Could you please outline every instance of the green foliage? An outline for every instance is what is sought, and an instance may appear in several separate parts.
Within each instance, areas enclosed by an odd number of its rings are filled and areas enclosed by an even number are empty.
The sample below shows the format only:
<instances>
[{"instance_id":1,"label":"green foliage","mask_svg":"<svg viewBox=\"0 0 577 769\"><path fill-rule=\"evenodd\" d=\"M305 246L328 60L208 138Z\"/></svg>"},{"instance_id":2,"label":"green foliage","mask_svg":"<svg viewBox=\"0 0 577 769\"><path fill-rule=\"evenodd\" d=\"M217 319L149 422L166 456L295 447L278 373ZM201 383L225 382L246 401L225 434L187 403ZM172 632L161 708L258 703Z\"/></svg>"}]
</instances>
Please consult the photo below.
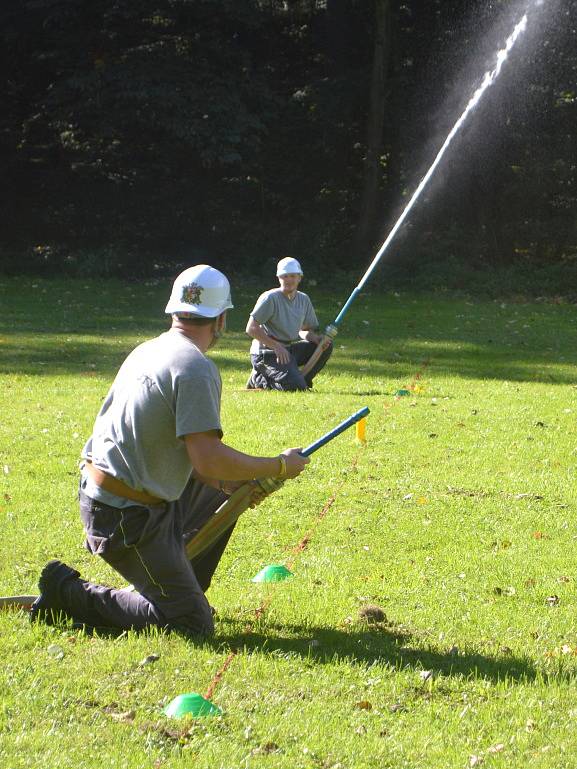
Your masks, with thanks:
<instances>
[{"instance_id":1,"label":"green foliage","mask_svg":"<svg viewBox=\"0 0 577 769\"><path fill-rule=\"evenodd\" d=\"M354 0L279 2L275 0L94 0L7 0L0 11L0 58L7 85L0 96L0 158L5 182L0 211L4 223L0 272L75 272L81 263L94 274L155 273L155 263L167 269L201 251L218 266L241 265L245 271L259 272L265 260L291 250L320 271L327 265L347 270L351 261L368 260L435 155L443 139L517 16L516 4L469 3L464 0L392 3L387 51L386 113L381 155L375 242L362 253L350 254L360 218L360 196L365 168L370 77L373 61L374 5ZM531 24L499 80L474 115L411 220L414 251L425 249L442 261L447 253L462 253L464 242L474 258L499 265L516 259L559 264L575 256L577 246L575 181L572 160L575 154L575 8L550 0ZM121 254L100 264L85 254Z\"/></svg>"}]
</instances>

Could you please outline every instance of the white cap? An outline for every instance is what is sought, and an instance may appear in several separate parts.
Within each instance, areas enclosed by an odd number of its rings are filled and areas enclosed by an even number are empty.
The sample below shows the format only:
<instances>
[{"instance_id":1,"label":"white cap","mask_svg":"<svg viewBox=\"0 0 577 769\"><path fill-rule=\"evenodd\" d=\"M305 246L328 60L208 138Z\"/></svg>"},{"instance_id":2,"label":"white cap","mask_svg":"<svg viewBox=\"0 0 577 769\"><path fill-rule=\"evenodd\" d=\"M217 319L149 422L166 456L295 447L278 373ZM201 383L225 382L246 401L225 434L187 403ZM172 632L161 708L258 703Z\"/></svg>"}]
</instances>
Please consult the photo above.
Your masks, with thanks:
<instances>
[{"instance_id":1,"label":"white cap","mask_svg":"<svg viewBox=\"0 0 577 769\"><path fill-rule=\"evenodd\" d=\"M174 314L193 317L202 317L211 318L219 316L224 311L233 307L229 281L223 273L207 265L196 265L185 270L178 276L174 282L170 298L165 310L166 314Z\"/></svg>"},{"instance_id":2,"label":"white cap","mask_svg":"<svg viewBox=\"0 0 577 769\"><path fill-rule=\"evenodd\" d=\"M284 257L278 262L277 269L277 277L289 274L297 274L304 275L299 261L291 257Z\"/></svg>"}]
</instances>

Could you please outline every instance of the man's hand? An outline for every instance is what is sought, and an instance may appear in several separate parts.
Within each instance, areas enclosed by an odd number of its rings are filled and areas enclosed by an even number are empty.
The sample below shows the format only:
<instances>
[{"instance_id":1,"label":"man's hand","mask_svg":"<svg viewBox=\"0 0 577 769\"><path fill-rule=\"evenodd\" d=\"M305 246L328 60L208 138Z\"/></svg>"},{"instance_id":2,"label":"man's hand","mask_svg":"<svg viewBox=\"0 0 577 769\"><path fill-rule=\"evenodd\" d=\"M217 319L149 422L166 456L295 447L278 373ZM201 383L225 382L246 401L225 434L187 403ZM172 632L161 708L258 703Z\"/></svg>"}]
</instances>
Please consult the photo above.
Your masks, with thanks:
<instances>
[{"instance_id":1,"label":"man's hand","mask_svg":"<svg viewBox=\"0 0 577 769\"><path fill-rule=\"evenodd\" d=\"M307 341L308 341L316 345L318 345L322 340L322 336L321 336L314 332L310 331L309 331L307 335Z\"/></svg>"},{"instance_id":2,"label":"man's hand","mask_svg":"<svg viewBox=\"0 0 577 769\"><path fill-rule=\"evenodd\" d=\"M251 509L255 507L265 499L268 494L257 482L251 493L249 507ZM251 481L224 481L219 484L219 488L228 496L230 496L242 486Z\"/></svg>"},{"instance_id":3,"label":"man's hand","mask_svg":"<svg viewBox=\"0 0 577 769\"><path fill-rule=\"evenodd\" d=\"M276 354L277 362L281 365L287 365L290 361L290 354L283 344L276 342L273 348Z\"/></svg>"},{"instance_id":4,"label":"man's hand","mask_svg":"<svg viewBox=\"0 0 577 769\"><path fill-rule=\"evenodd\" d=\"M235 491L248 481L228 481L218 481L218 488L224 493L228 496L232 495ZM211 485L216 485L213 481Z\"/></svg>"},{"instance_id":5,"label":"man's hand","mask_svg":"<svg viewBox=\"0 0 577 769\"><path fill-rule=\"evenodd\" d=\"M299 331L300 338L308 342L310 342L316 345L322 340L322 336L318 334L312 329L306 329Z\"/></svg>"},{"instance_id":6,"label":"man's hand","mask_svg":"<svg viewBox=\"0 0 577 769\"><path fill-rule=\"evenodd\" d=\"M283 477L290 478L295 478L303 471L306 465L310 462L310 458L300 454L301 448L293 448L287 449L281 452L285 459L286 463L286 475Z\"/></svg>"}]
</instances>

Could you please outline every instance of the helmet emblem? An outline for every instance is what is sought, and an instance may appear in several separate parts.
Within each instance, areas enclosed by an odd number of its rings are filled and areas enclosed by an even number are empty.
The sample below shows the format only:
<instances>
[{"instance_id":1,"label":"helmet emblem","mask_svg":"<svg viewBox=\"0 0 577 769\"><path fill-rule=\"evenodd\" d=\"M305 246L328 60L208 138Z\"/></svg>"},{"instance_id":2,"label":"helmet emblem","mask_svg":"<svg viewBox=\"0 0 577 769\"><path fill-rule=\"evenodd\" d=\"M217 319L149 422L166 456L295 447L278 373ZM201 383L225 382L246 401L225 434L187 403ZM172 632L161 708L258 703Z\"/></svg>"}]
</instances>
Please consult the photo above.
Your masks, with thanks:
<instances>
[{"instance_id":1,"label":"helmet emblem","mask_svg":"<svg viewBox=\"0 0 577 769\"><path fill-rule=\"evenodd\" d=\"M182 291L181 301L184 303L194 305L200 305L201 301L201 294L203 290L203 287L193 281L192 283L187 285L183 286Z\"/></svg>"}]
</instances>

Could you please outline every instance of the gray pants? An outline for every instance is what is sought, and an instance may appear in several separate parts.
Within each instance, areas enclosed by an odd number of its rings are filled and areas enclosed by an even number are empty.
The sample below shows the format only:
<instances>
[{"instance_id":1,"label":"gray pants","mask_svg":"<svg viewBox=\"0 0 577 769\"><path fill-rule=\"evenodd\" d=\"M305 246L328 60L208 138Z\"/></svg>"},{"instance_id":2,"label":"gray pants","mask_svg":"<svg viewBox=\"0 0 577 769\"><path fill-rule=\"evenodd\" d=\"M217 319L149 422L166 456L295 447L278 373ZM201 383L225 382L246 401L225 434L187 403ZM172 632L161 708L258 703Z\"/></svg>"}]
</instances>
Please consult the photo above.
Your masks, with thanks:
<instances>
[{"instance_id":1,"label":"gray pants","mask_svg":"<svg viewBox=\"0 0 577 769\"><path fill-rule=\"evenodd\" d=\"M192 479L180 499L174 502L153 506L135 505L124 509L115 508L94 500L80 490L80 511L86 534L86 546L90 552L100 556L133 586L135 590L111 588L79 580L69 581L66 593L67 608L73 618L90 625L120 629L142 629L155 626L177 629L189 634L211 634L214 630L212 612L205 595L217 566L234 528L234 524L207 550L191 563L186 556L185 545L227 497L223 493Z\"/></svg>"},{"instance_id":2,"label":"gray pants","mask_svg":"<svg viewBox=\"0 0 577 769\"><path fill-rule=\"evenodd\" d=\"M251 383L254 387L262 389L271 389L287 391L306 390L310 388L314 377L322 370L332 353L333 348L332 344L321 354L317 362L305 377L298 369L308 361L316 349L316 344L303 340L286 346L290 356L289 364L278 364L276 354L273 350L264 350L256 354L251 355L253 370L251 377Z\"/></svg>"}]
</instances>

